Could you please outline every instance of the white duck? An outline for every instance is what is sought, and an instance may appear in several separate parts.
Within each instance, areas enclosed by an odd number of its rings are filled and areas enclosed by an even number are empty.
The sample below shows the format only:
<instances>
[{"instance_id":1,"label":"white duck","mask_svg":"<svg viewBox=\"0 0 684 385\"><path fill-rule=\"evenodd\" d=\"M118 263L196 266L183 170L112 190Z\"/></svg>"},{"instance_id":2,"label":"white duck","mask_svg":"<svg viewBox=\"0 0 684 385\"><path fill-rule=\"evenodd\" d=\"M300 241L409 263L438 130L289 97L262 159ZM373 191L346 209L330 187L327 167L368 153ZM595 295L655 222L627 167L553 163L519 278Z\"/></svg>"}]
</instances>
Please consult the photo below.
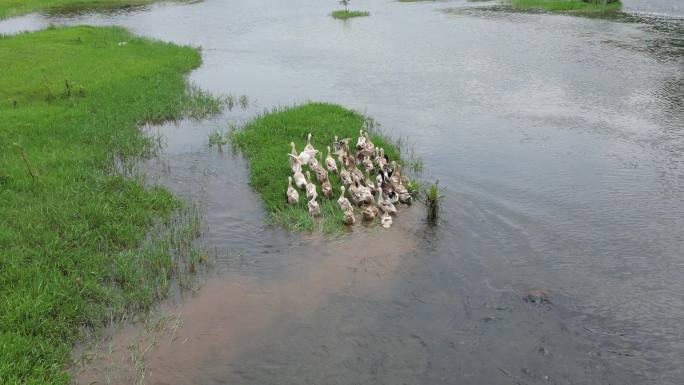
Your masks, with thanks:
<instances>
[{"instance_id":1,"label":"white duck","mask_svg":"<svg viewBox=\"0 0 684 385\"><path fill-rule=\"evenodd\" d=\"M301 171L299 171L294 173L293 177L295 184L299 189L303 189L306 188L306 179L304 175Z\"/></svg>"},{"instance_id":2,"label":"white duck","mask_svg":"<svg viewBox=\"0 0 684 385\"><path fill-rule=\"evenodd\" d=\"M334 153L337 155L342 148L342 144L339 142L338 137L337 135L334 136L333 147Z\"/></svg>"},{"instance_id":3,"label":"white duck","mask_svg":"<svg viewBox=\"0 0 684 385\"><path fill-rule=\"evenodd\" d=\"M392 217L389 213L386 207L382 207L383 213L380 220L380 221L383 228L387 228L391 227L392 223Z\"/></svg>"},{"instance_id":4,"label":"white duck","mask_svg":"<svg viewBox=\"0 0 684 385\"><path fill-rule=\"evenodd\" d=\"M364 221L374 221L377 216L379 211L378 207L374 204L374 199L371 199L370 203L364 208L363 213L363 217Z\"/></svg>"},{"instance_id":5,"label":"white duck","mask_svg":"<svg viewBox=\"0 0 684 385\"><path fill-rule=\"evenodd\" d=\"M362 163L364 166L366 173L369 174L373 172L374 170L374 166L373 164L370 156L367 155L363 157Z\"/></svg>"},{"instance_id":6,"label":"white duck","mask_svg":"<svg viewBox=\"0 0 684 385\"><path fill-rule=\"evenodd\" d=\"M368 132L366 132L364 133L365 141L364 146L365 150L372 153L373 152L375 147L374 143L370 140Z\"/></svg>"},{"instance_id":7,"label":"white duck","mask_svg":"<svg viewBox=\"0 0 684 385\"><path fill-rule=\"evenodd\" d=\"M356 176L352 176L352 181L354 182L350 185L349 190L351 200L356 206L360 205L362 200L363 194L363 190L361 190L361 186L359 184L358 179Z\"/></svg>"},{"instance_id":8,"label":"white duck","mask_svg":"<svg viewBox=\"0 0 684 385\"><path fill-rule=\"evenodd\" d=\"M307 200L315 200L317 197L316 185L311 182L310 173L308 170L306 173L307 176L305 190L306 188L306 194Z\"/></svg>"},{"instance_id":9,"label":"white duck","mask_svg":"<svg viewBox=\"0 0 684 385\"><path fill-rule=\"evenodd\" d=\"M354 159L354 158L351 152L347 143L344 144L345 151L342 155L342 160L341 158L340 162L343 163L348 169L352 163Z\"/></svg>"},{"instance_id":10,"label":"white duck","mask_svg":"<svg viewBox=\"0 0 684 385\"><path fill-rule=\"evenodd\" d=\"M345 167L344 163L342 163L340 167L340 177L341 181L344 186L349 186L353 183L351 174Z\"/></svg>"},{"instance_id":11,"label":"white duck","mask_svg":"<svg viewBox=\"0 0 684 385\"><path fill-rule=\"evenodd\" d=\"M307 164L311 167L318 162L315 158L316 155L319 151L316 150L311 143L312 134L308 132L307 139L307 143L304 148L304 149L299 155L300 160L302 164Z\"/></svg>"},{"instance_id":12,"label":"white duck","mask_svg":"<svg viewBox=\"0 0 684 385\"><path fill-rule=\"evenodd\" d=\"M330 146L327 146L327 156L325 160L327 170L331 173L336 173L338 172L337 165L334 159L331 155L331 151Z\"/></svg>"},{"instance_id":13,"label":"white duck","mask_svg":"<svg viewBox=\"0 0 684 385\"><path fill-rule=\"evenodd\" d=\"M370 188L369 187L360 185L358 178L354 178L355 185L357 186L357 194L359 198L357 204L371 204L374 202L374 198Z\"/></svg>"},{"instance_id":14,"label":"white duck","mask_svg":"<svg viewBox=\"0 0 684 385\"><path fill-rule=\"evenodd\" d=\"M360 130L359 133L359 137L358 137L356 146L358 150L364 149L366 145L366 138L364 135L363 130Z\"/></svg>"},{"instance_id":15,"label":"white duck","mask_svg":"<svg viewBox=\"0 0 684 385\"><path fill-rule=\"evenodd\" d=\"M312 217L316 217L320 215L320 207L318 203L315 199L313 199L308 201L308 209L309 213Z\"/></svg>"},{"instance_id":16,"label":"white duck","mask_svg":"<svg viewBox=\"0 0 684 385\"><path fill-rule=\"evenodd\" d=\"M307 143L304 148L304 151L309 151L311 152L316 151L312 144L311 143L312 134L308 132L307 137Z\"/></svg>"},{"instance_id":17,"label":"white duck","mask_svg":"<svg viewBox=\"0 0 684 385\"><path fill-rule=\"evenodd\" d=\"M320 152L316 151L312 151L314 152L308 152L302 153L302 154L306 154L308 157L306 164L312 169L316 168L316 167L320 166L319 160L315 156ZM300 153L300 158L301 156L301 154Z\"/></svg>"},{"instance_id":18,"label":"white duck","mask_svg":"<svg viewBox=\"0 0 684 385\"><path fill-rule=\"evenodd\" d=\"M296 147L294 142L290 142L291 151L290 153L293 157L297 157L298 155L296 151Z\"/></svg>"},{"instance_id":19,"label":"white duck","mask_svg":"<svg viewBox=\"0 0 684 385\"><path fill-rule=\"evenodd\" d=\"M291 151L288 155L289 155L289 162L293 173L298 172L296 171L301 171L301 167L302 163L296 151L295 145L294 141L290 143Z\"/></svg>"},{"instance_id":20,"label":"white duck","mask_svg":"<svg viewBox=\"0 0 684 385\"><path fill-rule=\"evenodd\" d=\"M388 189L388 198L389 202L395 205L399 203L399 197L395 190L394 189L390 189L389 191Z\"/></svg>"},{"instance_id":21,"label":"white duck","mask_svg":"<svg viewBox=\"0 0 684 385\"><path fill-rule=\"evenodd\" d=\"M328 177L328 172L321 164L322 159L322 155L323 154L319 153L319 160L315 166L311 166L312 169L316 175L317 179L319 183L323 183Z\"/></svg>"},{"instance_id":22,"label":"white duck","mask_svg":"<svg viewBox=\"0 0 684 385\"><path fill-rule=\"evenodd\" d=\"M378 206L390 213L391 215L395 216L399 213L398 212L396 208L392 202L390 201L388 197L385 197L379 184L377 188L380 193L378 200Z\"/></svg>"},{"instance_id":23,"label":"white duck","mask_svg":"<svg viewBox=\"0 0 684 385\"><path fill-rule=\"evenodd\" d=\"M344 224L350 226L355 224L356 223L356 219L354 215L353 211L349 210L351 211L345 211L344 214L344 221L343 219Z\"/></svg>"},{"instance_id":24,"label":"white duck","mask_svg":"<svg viewBox=\"0 0 684 385\"><path fill-rule=\"evenodd\" d=\"M380 170L384 170L387 165L387 159L385 158L384 149L385 148L380 148L378 155L376 159L378 165Z\"/></svg>"},{"instance_id":25,"label":"white duck","mask_svg":"<svg viewBox=\"0 0 684 385\"><path fill-rule=\"evenodd\" d=\"M288 184L287 195L288 203L292 205L298 203L299 201L299 194L297 190L292 186L292 178L290 175L288 178Z\"/></svg>"},{"instance_id":26,"label":"white duck","mask_svg":"<svg viewBox=\"0 0 684 385\"><path fill-rule=\"evenodd\" d=\"M339 155L341 151L342 151L348 146L350 139L348 138L343 139L339 140L337 135L335 135L333 145L334 153Z\"/></svg>"},{"instance_id":27,"label":"white duck","mask_svg":"<svg viewBox=\"0 0 684 385\"><path fill-rule=\"evenodd\" d=\"M398 200L402 203L411 205L412 201L412 197L405 186L403 184L403 180L402 182L400 178L400 181L398 185L394 187L394 189L398 196Z\"/></svg>"},{"instance_id":28,"label":"white duck","mask_svg":"<svg viewBox=\"0 0 684 385\"><path fill-rule=\"evenodd\" d=\"M331 184L328 178L326 178L321 185L322 195L328 199L332 199L333 195L333 189Z\"/></svg>"},{"instance_id":29,"label":"white duck","mask_svg":"<svg viewBox=\"0 0 684 385\"><path fill-rule=\"evenodd\" d=\"M291 169L293 173L300 172L302 167L301 161L300 161L298 156L290 154L288 154L290 163Z\"/></svg>"},{"instance_id":30,"label":"white duck","mask_svg":"<svg viewBox=\"0 0 684 385\"><path fill-rule=\"evenodd\" d=\"M353 208L350 202L345 196L345 190L346 190L344 186L341 186L340 191L341 189L341 193L340 196L337 201L338 204L340 208L343 212L349 211L353 211Z\"/></svg>"},{"instance_id":31,"label":"white duck","mask_svg":"<svg viewBox=\"0 0 684 385\"><path fill-rule=\"evenodd\" d=\"M359 180L360 181L365 180L365 178L363 174L357 167L355 162L352 162L350 166L348 168L352 176L356 176Z\"/></svg>"}]
</instances>

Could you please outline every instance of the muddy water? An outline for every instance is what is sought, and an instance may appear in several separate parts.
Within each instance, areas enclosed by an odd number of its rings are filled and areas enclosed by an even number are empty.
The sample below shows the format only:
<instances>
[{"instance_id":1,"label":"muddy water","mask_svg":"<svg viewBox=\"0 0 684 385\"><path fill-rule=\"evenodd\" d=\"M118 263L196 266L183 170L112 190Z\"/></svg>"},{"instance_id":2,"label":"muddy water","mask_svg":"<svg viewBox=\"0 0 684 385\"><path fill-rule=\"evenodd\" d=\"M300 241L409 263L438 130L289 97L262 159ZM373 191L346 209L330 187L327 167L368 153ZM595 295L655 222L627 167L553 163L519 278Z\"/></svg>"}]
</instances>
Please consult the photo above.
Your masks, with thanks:
<instances>
[{"instance_id":1,"label":"muddy water","mask_svg":"<svg viewBox=\"0 0 684 385\"><path fill-rule=\"evenodd\" d=\"M221 275L176 308L184 320L175 344L147 352L147 383L258 384L452 383L677 384L683 379L684 249L684 29L679 1L624 0L630 15L611 20L506 12L486 2L399 3L369 0L355 5L371 11L369 18L339 22L326 16L335 2L224 1L213 0L192 4L163 4L109 15L33 16L0 22L0 32L39 28L49 23L117 24L151 37L203 47L204 65L190 76L191 81L213 92L249 95L250 108L229 111L216 120L158 127L169 143L162 155L149 163L150 176L204 206L205 227L201 242L218 253ZM308 100L337 102L373 115L391 136L408 138L425 164L425 179L438 179L448 190L441 223L436 229L425 226L418 211L407 212L391 232L359 231L338 241L291 235L264 225L262 207L247 185L245 162L229 149L207 148L207 133L230 122L243 122L265 108ZM521 300L528 290L545 290L551 302L531 303Z\"/></svg>"}]
</instances>

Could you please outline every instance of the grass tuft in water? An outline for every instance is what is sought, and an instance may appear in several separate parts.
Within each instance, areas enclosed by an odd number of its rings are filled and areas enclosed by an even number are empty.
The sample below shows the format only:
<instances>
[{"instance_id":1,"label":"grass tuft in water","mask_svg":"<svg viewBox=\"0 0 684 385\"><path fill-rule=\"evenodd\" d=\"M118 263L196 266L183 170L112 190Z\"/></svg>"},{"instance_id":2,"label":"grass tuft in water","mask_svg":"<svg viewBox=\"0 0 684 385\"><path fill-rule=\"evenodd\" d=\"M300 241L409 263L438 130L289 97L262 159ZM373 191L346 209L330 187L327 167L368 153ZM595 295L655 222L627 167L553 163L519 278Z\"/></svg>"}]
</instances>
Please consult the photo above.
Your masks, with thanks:
<instances>
[{"instance_id":1,"label":"grass tuft in water","mask_svg":"<svg viewBox=\"0 0 684 385\"><path fill-rule=\"evenodd\" d=\"M222 150L223 146L229 143L230 136L229 132L224 131L214 130L209 135L209 147L217 146L220 152Z\"/></svg>"},{"instance_id":2,"label":"grass tuft in water","mask_svg":"<svg viewBox=\"0 0 684 385\"><path fill-rule=\"evenodd\" d=\"M441 194L442 190L440 190L439 185L439 180L434 183L429 185L425 190L425 203L427 210L427 219L429 223L434 224L438 220L440 202L445 198Z\"/></svg>"},{"instance_id":3,"label":"grass tuft in water","mask_svg":"<svg viewBox=\"0 0 684 385\"><path fill-rule=\"evenodd\" d=\"M2 384L65 384L69 382L65 369L73 342L83 337L84 329L101 325L115 316L148 308L155 299L165 295L170 277L197 269L197 263L186 265L199 225L199 212L185 207L165 189L149 185L131 173L136 162L155 151L155 140L140 133L140 124L216 113L219 103L209 95L187 85L183 75L201 64L200 54L196 49L138 38L119 28L80 27L51 28L38 32L0 37L0 204L0 377Z\"/></svg>"},{"instance_id":4,"label":"grass tuft in water","mask_svg":"<svg viewBox=\"0 0 684 385\"><path fill-rule=\"evenodd\" d=\"M271 222L294 232L318 230L327 233L342 231L343 227L342 214L336 201L339 196L341 183L338 175L330 174L330 181L334 190L334 199L328 200L319 195L321 218L315 219L308 214L307 202L301 191L299 204L292 206L287 204L286 191L291 170L288 162L289 142L295 142L298 151L302 151L306 141L306 136L310 131L313 135L312 143L316 149L323 151L333 142L335 134L340 138L352 138L352 147L355 143L360 129L367 129L375 145L383 148L390 159L401 161L398 148L373 128L376 124L370 119L337 105L318 103L309 103L296 107L275 109L258 117L240 130L233 133L232 141L243 153L250 163L250 184L261 197ZM320 195L320 185L316 184Z\"/></svg>"},{"instance_id":5,"label":"grass tuft in water","mask_svg":"<svg viewBox=\"0 0 684 385\"><path fill-rule=\"evenodd\" d=\"M343 10L336 10L331 13L331 16L336 19L343 20L345 20L356 17L365 17L370 16L370 13L366 11Z\"/></svg>"}]
</instances>

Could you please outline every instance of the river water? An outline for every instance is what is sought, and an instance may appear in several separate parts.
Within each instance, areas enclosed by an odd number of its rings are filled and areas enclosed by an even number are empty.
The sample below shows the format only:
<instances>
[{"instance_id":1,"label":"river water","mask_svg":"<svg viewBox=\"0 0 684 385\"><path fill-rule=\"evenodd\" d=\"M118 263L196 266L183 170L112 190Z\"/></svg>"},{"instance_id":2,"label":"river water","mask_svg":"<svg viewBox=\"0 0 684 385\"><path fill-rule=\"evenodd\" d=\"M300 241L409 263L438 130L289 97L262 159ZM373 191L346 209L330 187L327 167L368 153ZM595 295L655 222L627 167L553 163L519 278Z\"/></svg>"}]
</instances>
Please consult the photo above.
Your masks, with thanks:
<instances>
[{"instance_id":1,"label":"river water","mask_svg":"<svg viewBox=\"0 0 684 385\"><path fill-rule=\"evenodd\" d=\"M196 3L165 3L107 14L33 15L0 22L0 33L41 28L49 24L121 25L145 36L202 47L204 64L189 79L210 92L250 96L250 105L205 122L188 121L151 128L166 137L165 151L146 166L151 177L204 207L205 227L201 243L218 254L219 273L196 294L173 306L184 318L177 343L148 352L146 383L263 384L680 384L684 375L684 143L684 11L679 0L625 0L626 16L608 19L507 11L490 2L427 2L355 1L353 7L371 11L371 17L338 22L327 15L337 4L333 1L207 1ZM426 226L419 206L405 211L390 231L365 230L333 239L289 234L264 224L261 204L247 184L247 168L239 154L207 147L208 132L248 120L262 110L309 100L339 103L373 116L392 138L405 138L424 163L423 180L439 180L447 195L438 227ZM546 292L549 302L531 303L522 299L531 290ZM84 371L83 383L102 375L96 370Z\"/></svg>"}]
</instances>

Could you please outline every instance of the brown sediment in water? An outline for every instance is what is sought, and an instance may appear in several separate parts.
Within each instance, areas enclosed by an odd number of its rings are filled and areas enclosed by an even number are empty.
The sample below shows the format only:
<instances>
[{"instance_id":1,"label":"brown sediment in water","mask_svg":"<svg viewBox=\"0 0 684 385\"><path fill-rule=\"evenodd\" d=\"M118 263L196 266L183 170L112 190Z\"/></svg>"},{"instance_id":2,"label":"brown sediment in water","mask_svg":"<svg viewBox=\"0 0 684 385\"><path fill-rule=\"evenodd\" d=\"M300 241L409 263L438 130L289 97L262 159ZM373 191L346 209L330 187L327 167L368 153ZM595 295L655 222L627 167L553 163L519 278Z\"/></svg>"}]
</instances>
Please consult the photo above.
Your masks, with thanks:
<instances>
[{"instance_id":1,"label":"brown sediment in water","mask_svg":"<svg viewBox=\"0 0 684 385\"><path fill-rule=\"evenodd\" d=\"M106 342L89 354L90 359L75 376L77 384L105 383L120 384L136 383L155 384L191 384L198 376L204 362L217 359L227 363L237 354L250 347L250 341L268 329L281 314L291 311L303 315L313 312L331 296L343 291L353 296L377 295L384 289L389 291L389 282L396 273L403 256L415 249L416 238L411 229L411 223L415 223L417 210L406 210L402 225L387 229L372 229L355 233L333 240L310 234L306 246L284 251L282 258L305 258L295 271L284 274L283 278L266 282L257 278L244 275L227 275L211 280L194 296L177 306L165 305L159 316L143 325L125 325Z\"/></svg>"}]
</instances>

